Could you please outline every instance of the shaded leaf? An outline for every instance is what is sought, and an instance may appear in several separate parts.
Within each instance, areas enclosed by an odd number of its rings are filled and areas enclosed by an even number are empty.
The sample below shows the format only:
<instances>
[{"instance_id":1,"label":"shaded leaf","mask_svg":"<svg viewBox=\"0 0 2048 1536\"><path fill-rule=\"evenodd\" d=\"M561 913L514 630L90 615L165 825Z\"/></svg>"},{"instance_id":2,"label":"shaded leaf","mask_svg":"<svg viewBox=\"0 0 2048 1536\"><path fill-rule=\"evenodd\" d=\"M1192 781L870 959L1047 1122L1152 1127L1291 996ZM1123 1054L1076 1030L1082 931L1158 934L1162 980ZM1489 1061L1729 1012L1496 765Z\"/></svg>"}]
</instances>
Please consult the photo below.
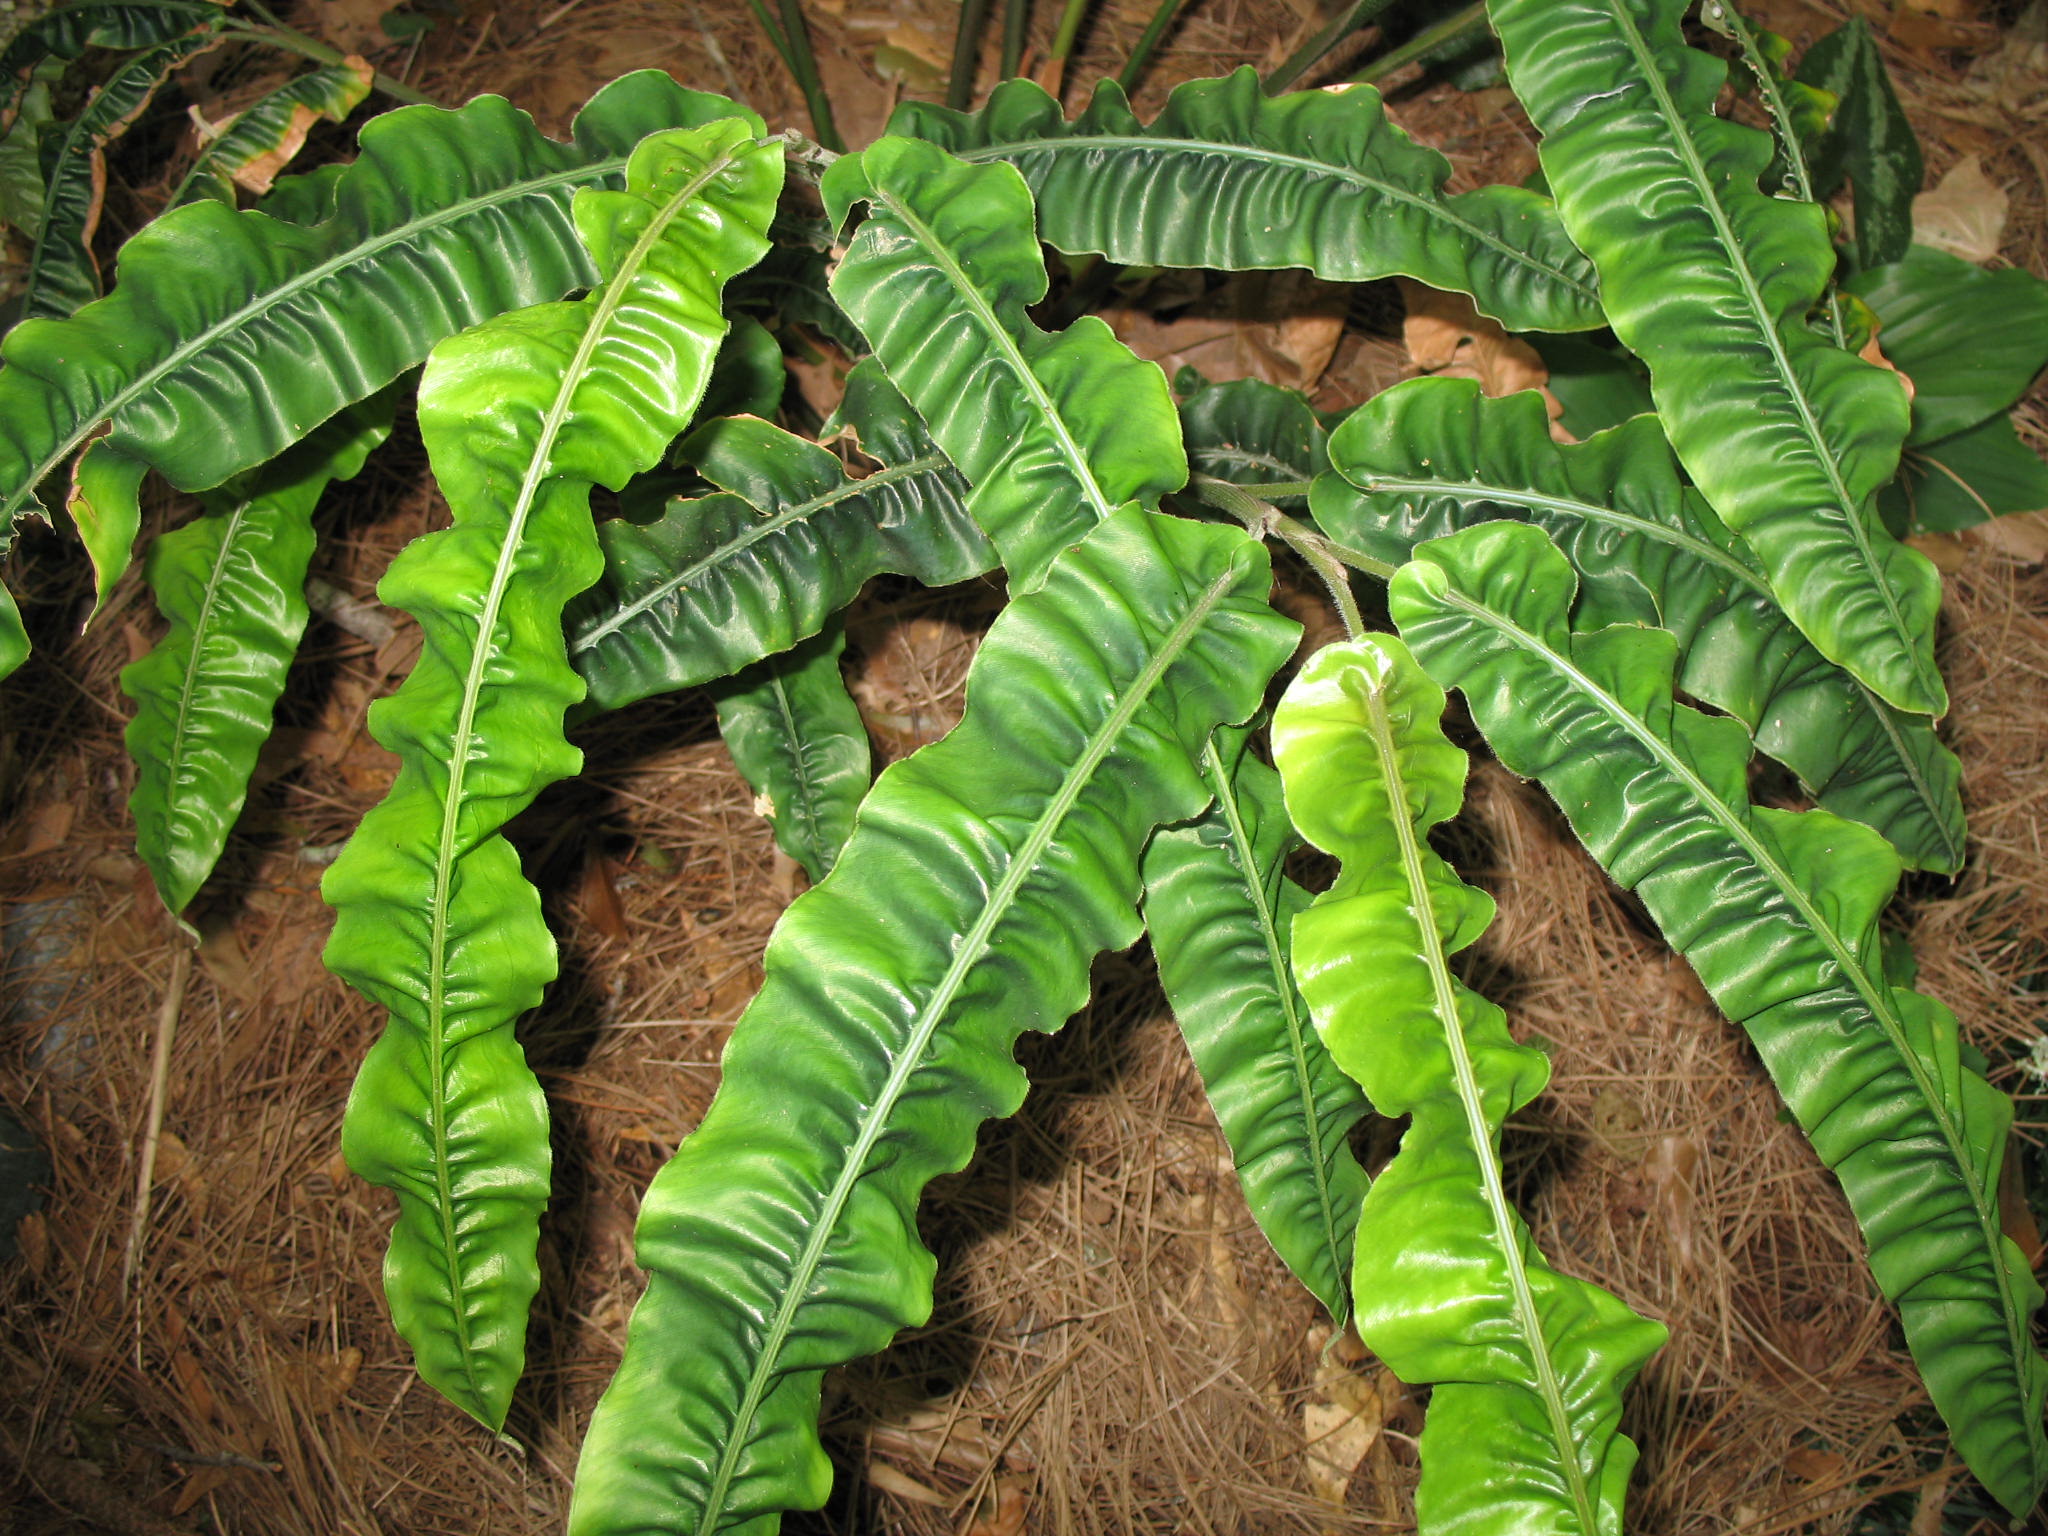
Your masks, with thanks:
<instances>
[{"instance_id":1,"label":"shaded leaf","mask_svg":"<svg viewBox=\"0 0 2048 1536\"><path fill-rule=\"evenodd\" d=\"M1960 434L1908 449L1897 481L1884 492L1881 505L1898 530L1956 531L2005 514L2048 510L2048 464L2020 439L2009 416L1999 413Z\"/></svg>"},{"instance_id":2,"label":"shaded leaf","mask_svg":"<svg viewBox=\"0 0 2048 1536\"><path fill-rule=\"evenodd\" d=\"M1673 696L1674 642L1662 631L1624 625L1574 636L1566 626L1575 584L1568 564L1538 529L1501 522L1423 545L1390 585L1389 607L1415 653L1441 683L1461 689L1480 729L1507 768L1543 782L1589 851L1619 884L1635 892L1729 1017L1744 1027L1822 1161L1836 1172L1864 1234L1878 1287L1897 1305L1915 1362L1967 1466L2015 1516L2030 1509L2048 1476L2042 1423L2048 1366L2029 1338L2029 1320L2043 1293L2000 1225L1996 1191L2012 1105L1963 1060L1954 1014L1901 982L1886 960L1878 917L1897 886L1899 861L1881 837L1824 811L1790 812L1750 804L1746 776L1750 745L1739 723L1679 706Z\"/></svg>"},{"instance_id":3,"label":"shaded leaf","mask_svg":"<svg viewBox=\"0 0 2048 1536\"><path fill-rule=\"evenodd\" d=\"M1893 91L1876 38L1862 16L1852 16L1841 27L1817 40L1799 61L1797 80L1832 94L1838 103L1825 132L1810 144L1813 190L1822 199L1839 190L1845 178L1852 183L1854 218L1853 252L1856 266L1864 269L1904 257L1913 234L1913 199L1920 191L1924 168L1918 140Z\"/></svg>"},{"instance_id":4,"label":"shaded leaf","mask_svg":"<svg viewBox=\"0 0 2048 1536\"><path fill-rule=\"evenodd\" d=\"M425 649L400 690L371 709L370 732L401 759L397 778L330 868L322 892L337 912L326 964L390 1014L350 1093L342 1143L352 1169L399 1194L398 1220L383 1272L393 1320L426 1380L489 1427L501 1426L523 1362L527 1306L540 1280L534 1253L550 1164L544 1101L510 1028L555 976L555 946L502 825L581 761L562 733L563 713L584 691L563 655L562 608L602 570L589 494L655 462L695 409L725 326L718 299L725 278L760 256L782 174L780 143L758 143L759 119L651 134L631 153L624 190L582 189L573 204L576 229L605 281L585 299L514 311L440 344L429 361L418 396L421 431L453 524L406 547L378 586L380 599L419 617Z\"/></svg>"},{"instance_id":5,"label":"shaded leaf","mask_svg":"<svg viewBox=\"0 0 2048 1536\"><path fill-rule=\"evenodd\" d=\"M916 1233L915 1204L930 1178L966 1164L983 1118L1015 1112L1027 1085L1012 1053L1022 1031L1055 1029L1086 1000L1092 958L1137 939L1138 856L1151 827L1196 814L1208 794L1191 761L1215 725L1249 716L1295 632L1265 604L1270 570L1262 550L1240 533L1129 508L1101 524L995 621L971 668L966 716L952 734L883 772L832 875L791 906L768 943L764 987L733 1030L713 1107L648 1190L638 1225L638 1253L651 1278L629 1328L626 1352L586 1438L569 1528L576 1534L769 1528L777 1510L823 1503L831 1472L815 1432L822 1373L929 1317L934 1260Z\"/></svg>"},{"instance_id":6,"label":"shaded leaf","mask_svg":"<svg viewBox=\"0 0 2048 1536\"><path fill-rule=\"evenodd\" d=\"M314 545L312 513L330 481L351 479L390 430L393 401L389 398L343 411L254 477L245 491L211 495L201 516L155 540L145 562L145 577L170 630L148 654L122 671L121 687L138 708L125 733L137 780L130 801L139 852L168 911L180 915L212 871L243 805L259 750L271 732L273 710L308 618L303 582Z\"/></svg>"},{"instance_id":7,"label":"shaded leaf","mask_svg":"<svg viewBox=\"0 0 2048 1536\"><path fill-rule=\"evenodd\" d=\"M1326 431L1304 395L1250 378L1201 387L1183 398L1178 409L1190 462L1193 471L1241 484L1308 481L1328 467Z\"/></svg>"},{"instance_id":8,"label":"shaded leaf","mask_svg":"<svg viewBox=\"0 0 2048 1536\"><path fill-rule=\"evenodd\" d=\"M1203 772L1214 802L1193 822L1156 831L1143 856L1144 915L1164 989L1233 1156L1248 1206L1276 1252L1339 1324L1351 1315L1350 1275L1358 1212L1368 1182L1347 1138L1367 1107L1355 1084L1338 1069L1314 1031L1290 971L1291 923L1310 895L1280 871L1297 842L1281 801L1278 776L1248 751L1248 732L1222 732L1203 748Z\"/></svg>"},{"instance_id":9,"label":"shaded leaf","mask_svg":"<svg viewBox=\"0 0 2048 1536\"><path fill-rule=\"evenodd\" d=\"M757 795L757 807L773 824L778 848L802 865L815 884L828 874L852 830L855 810L870 787L873 773L867 733L840 671L846 632L837 622L792 649L755 664L715 691L720 731L735 765Z\"/></svg>"},{"instance_id":10,"label":"shaded leaf","mask_svg":"<svg viewBox=\"0 0 2048 1536\"><path fill-rule=\"evenodd\" d=\"M260 195L270 192L278 173L297 155L312 124L322 118L339 124L367 97L375 73L367 62L355 57L340 64L318 68L265 95L218 128L218 135L205 144L168 204L173 207L201 198L209 198L232 208L236 206L238 185Z\"/></svg>"}]
</instances>

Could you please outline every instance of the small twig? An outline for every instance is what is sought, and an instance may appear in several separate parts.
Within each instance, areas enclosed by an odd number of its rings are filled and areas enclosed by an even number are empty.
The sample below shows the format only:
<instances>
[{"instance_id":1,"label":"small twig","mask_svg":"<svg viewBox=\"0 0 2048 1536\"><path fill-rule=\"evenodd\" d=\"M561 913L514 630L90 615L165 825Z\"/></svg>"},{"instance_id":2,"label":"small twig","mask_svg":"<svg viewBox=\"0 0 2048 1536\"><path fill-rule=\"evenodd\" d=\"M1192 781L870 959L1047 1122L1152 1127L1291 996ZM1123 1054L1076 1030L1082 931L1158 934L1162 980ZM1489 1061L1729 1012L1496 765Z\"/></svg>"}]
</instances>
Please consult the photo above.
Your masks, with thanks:
<instances>
[{"instance_id":1,"label":"small twig","mask_svg":"<svg viewBox=\"0 0 2048 1536\"><path fill-rule=\"evenodd\" d=\"M154 1169L160 1142L170 1056L183 999L189 979L192 950L181 942L174 950L171 974L157 1018L146 1121L137 1177L135 1207L124 1253L120 1285L123 1302L128 1298L141 1250L151 1202Z\"/></svg>"},{"instance_id":2,"label":"small twig","mask_svg":"<svg viewBox=\"0 0 2048 1536\"><path fill-rule=\"evenodd\" d=\"M140 1449L173 1461L188 1465L211 1466L251 1470L277 1475L284 1471L282 1463L268 1462L231 1452L208 1453L195 1451L128 1434L123 1437Z\"/></svg>"},{"instance_id":3,"label":"small twig","mask_svg":"<svg viewBox=\"0 0 2048 1536\"><path fill-rule=\"evenodd\" d=\"M1484 30L1487 24L1484 0L1477 1L1439 23L1418 33L1407 42L1383 55L1351 77L1352 83L1371 84L1446 44L1470 34Z\"/></svg>"}]
</instances>

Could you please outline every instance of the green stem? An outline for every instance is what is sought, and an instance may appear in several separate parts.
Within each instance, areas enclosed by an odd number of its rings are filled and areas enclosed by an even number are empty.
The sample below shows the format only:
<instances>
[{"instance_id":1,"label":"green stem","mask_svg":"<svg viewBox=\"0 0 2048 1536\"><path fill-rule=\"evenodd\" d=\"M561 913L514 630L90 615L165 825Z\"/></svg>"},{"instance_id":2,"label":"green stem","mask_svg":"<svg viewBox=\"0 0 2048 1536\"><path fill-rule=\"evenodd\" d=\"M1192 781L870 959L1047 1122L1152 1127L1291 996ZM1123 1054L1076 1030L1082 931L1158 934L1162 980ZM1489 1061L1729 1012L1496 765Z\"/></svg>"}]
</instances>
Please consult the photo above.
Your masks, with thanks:
<instances>
[{"instance_id":1,"label":"green stem","mask_svg":"<svg viewBox=\"0 0 2048 1536\"><path fill-rule=\"evenodd\" d=\"M345 56L337 50L307 35L283 26L240 23L223 29L223 36L235 40L263 43L323 64L338 65L345 63ZM438 101L379 71L372 76L372 87L393 99L410 104L441 105Z\"/></svg>"},{"instance_id":2,"label":"green stem","mask_svg":"<svg viewBox=\"0 0 2048 1536\"><path fill-rule=\"evenodd\" d=\"M955 111L966 111L972 97L975 70L987 8L987 0L963 0L956 33L951 72L947 89L947 106Z\"/></svg>"},{"instance_id":3,"label":"green stem","mask_svg":"<svg viewBox=\"0 0 2048 1536\"><path fill-rule=\"evenodd\" d=\"M1030 0L1005 0L1004 31L998 78L1005 80L1015 77L1019 70L1030 17Z\"/></svg>"},{"instance_id":4,"label":"green stem","mask_svg":"<svg viewBox=\"0 0 2048 1536\"><path fill-rule=\"evenodd\" d=\"M1312 69L1334 48L1390 4L1392 0L1357 0L1303 44L1263 82L1263 90L1268 97L1281 94Z\"/></svg>"},{"instance_id":5,"label":"green stem","mask_svg":"<svg viewBox=\"0 0 2048 1536\"><path fill-rule=\"evenodd\" d=\"M1323 583L1350 639L1358 639L1366 631L1344 566L1351 565L1383 579L1390 578L1396 567L1332 542L1315 529L1224 479L1197 474L1190 476L1187 490L1201 501L1235 517L1257 536L1277 536L1309 566Z\"/></svg>"},{"instance_id":6,"label":"green stem","mask_svg":"<svg viewBox=\"0 0 2048 1536\"><path fill-rule=\"evenodd\" d=\"M1181 0L1160 0L1144 31L1117 79L1119 85L1127 95L1133 92L1136 84L1157 45L1179 11Z\"/></svg>"},{"instance_id":7,"label":"green stem","mask_svg":"<svg viewBox=\"0 0 2048 1536\"><path fill-rule=\"evenodd\" d=\"M1052 93L1058 95L1063 82L1065 66L1087 9L1088 0L1067 0L1057 28L1050 58L1052 66Z\"/></svg>"},{"instance_id":8,"label":"green stem","mask_svg":"<svg viewBox=\"0 0 2048 1536\"><path fill-rule=\"evenodd\" d=\"M837 153L845 153L846 146L836 127L829 99L818 73L799 0L780 0L781 16L792 70L803 93L819 143Z\"/></svg>"},{"instance_id":9,"label":"green stem","mask_svg":"<svg viewBox=\"0 0 2048 1536\"><path fill-rule=\"evenodd\" d=\"M1274 501L1285 498L1305 498L1311 494L1313 481L1256 482L1237 482L1240 489L1252 496Z\"/></svg>"},{"instance_id":10,"label":"green stem","mask_svg":"<svg viewBox=\"0 0 2048 1536\"><path fill-rule=\"evenodd\" d=\"M1484 0L1476 0L1473 4L1417 34L1405 43L1377 59L1352 77L1352 83L1372 84L1412 62L1448 43L1483 30L1487 25Z\"/></svg>"}]
</instances>

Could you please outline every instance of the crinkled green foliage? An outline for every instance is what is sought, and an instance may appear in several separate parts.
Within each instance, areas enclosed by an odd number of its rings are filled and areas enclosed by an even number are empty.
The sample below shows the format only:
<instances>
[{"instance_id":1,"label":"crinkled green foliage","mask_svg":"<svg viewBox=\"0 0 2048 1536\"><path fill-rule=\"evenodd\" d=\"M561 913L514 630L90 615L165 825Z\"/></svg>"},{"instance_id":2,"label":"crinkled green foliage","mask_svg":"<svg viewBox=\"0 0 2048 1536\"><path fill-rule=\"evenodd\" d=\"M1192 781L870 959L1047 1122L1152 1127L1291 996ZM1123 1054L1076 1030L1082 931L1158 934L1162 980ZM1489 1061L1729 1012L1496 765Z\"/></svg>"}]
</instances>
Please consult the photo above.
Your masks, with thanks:
<instances>
[{"instance_id":1,"label":"crinkled green foliage","mask_svg":"<svg viewBox=\"0 0 2048 1536\"><path fill-rule=\"evenodd\" d=\"M1307 481L1328 468L1327 431L1306 398L1295 391L1247 378L1202 387L1183 396L1179 409L1190 465L1195 472L1242 484Z\"/></svg>"},{"instance_id":2,"label":"crinkled green foliage","mask_svg":"<svg viewBox=\"0 0 2048 1536\"><path fill-rule=\"evenodd\" d=\"M130 798L137 848L168 911L180 915L212 871L243 805L259 751L270 733L273 711L309 615L302 587L315 541L312 514L329 482L352 478L390 429L394 400L388 395L343 411L238 489L210 494L199 517L155 540L144 563L145 578L169 628L162 640L121 674L121 687L138 708L125 733L137 780Z\"/></svg>"},{"instance_id":3,"label":"crinkled green foliage","mask_svg":"<svg viewBox=\"0 0 2048 1536\"><path fill-rule=\"evenodd\" d=\"M510 1028L555 976L554 946L516 852L498 829L549 784L581 767L561 722L584 688L564 657L563 606L602 570L589 495L653 464L695 410L725 325L718 298L725 279L759 258L782 175L780 145L759 141L760 121L733 115L704 127L651 134L632 151L623 190L582 189L572 206L577 232L605 281L584 300L519 309L438 346L420 387L420 429L452 515L452 527L414 542L390 566L379 595L420 618L425 649L400 691L372 708L371 733L401 758L397 779L330 869L323 892L337 912L326 963L391 1014L349 1097L343 1147L356 1172L399 1193L399 1217L385 1265L386 1297L423 1377L490 1427L501 1426L523 1362L527 1306L540 1280L534 1253L550 1175L545 1103Z\"/></svg>"},{"instance_id":4,"label":"crinkled green foliage","mask_svg":"<svg viewBox=\"0 0 2048 1536\"><path fill-rule=\"evenodd\" d=\"M1473 296L1480 309L1514 329L1577 330L1602 325L1597 281L1545 198L1517 187L1493 186L1446 196L1450 163L1387 121L1379 93L1368 85L1267 97L1249 65L1223 79L1188 82L1176 89L1151 125L1141 124L1117 84L1103 80L1084 114L1069 124L1052 97L1028 80L999 84L980 113L968 115L917 101L899 107L890 131L927 139L970 161L1002 161L1020 169L1036 197L1043 238L1063 252L1101 252L1122 263L1235 270L1305 267L1332 281L1364 281L1398 274Z\"/></svg>"},{"instance_id":5,"label":"crinkled green foliage","mask_svg":"<svg viewBox=\"0 0 2048 1536\"><path fill-rule=\"evenodd\" d=\"M1338 1069L1312 1027L1290 971L1290 924L1311 898L1281 869L1298 842L1280 798L1279 777L1249 750L1249 732L1225 730L1203 748L1202 767L1213 801L1193 822L1157 831L1143 855L1144 916L1163 986L1232 1154L1251 1214L1287 1265L1339 1323L1351 1312L1349 1276L1359 1207L1368 1183L1347 1138L1367 1108L1355 1084Z\"/></svg>"},{"instance_id":6,"label":"crinkled green foliage","mask_svg":"<svg viewBox=\"0 0 2048 1536\"><path fill-rule=\"evenodd\" d=\"M625 1355L587 1435L569 1529L577 1535L769 1529L775 1510L821 1504L831 1475L815 1430L822 1373L929 1316L934 1261L916 1233L915 1203L928 1180L967 1163L982 1119L1015 1111L1026 1085L1012 1052L1022 1031L1055 1029L1086 1000L1091 959L1138 938L1139 853L1151 828L1197 814L1209 793L1193 763L1211 729L1250 716L1295 631L1269 609L1265 553L1243 534L1131 508L1122 510L1055 562L1038 591L1013 601L992 627L971 668L965 719L949 736L884 771L830 877L791 906L769 942L762 990L732 1032L714 1105L647 1192L638 1227L639 1260L652 1274L630 1327Z\"/></svg>"},{"instance_id":7,"label":"crinkled green foliage","mask_svg":"<svg viewBox=\"0 0 2048 1536\"><path fill-rule=\"evenodd\" d=\"M1566 560L1537 528L1496 522L1423 545L1390 585L1389 607L1413 651L1439 682L1463 691L1475 722L1508 769L1543 782L1587 848L1619 884L1634 892L1727 1014L1744 1027L1820 1158L1837 1174L1864 1235L1879 1288L1899 1309L1909 1349L1966 1465L2015 1516L2030 1509L2048 1478L2043 1416L2048 1370L2028 1331L2042 1292L2018 1248L2002 1232L1997 1191L2012 1105L1963 1060L1955 1015L1902 982L1886 960L1878 919L1898 883L1899 860L1880 836L1825 811L1791 812L1751 804L1746 775L1750 747L1739 722L1689 709L1674 701L1675 642L1664 632L1625 624L1575 635L1567 622L1577 585Z\"/></svg>"},{"instance_id":8,"label":"crinkled green foliage","mask_svg":"<svg viewBox=\"0 0 2048 1536\"><path fill-rule=\"evenodd\" d=\"M1358 1337L1408 1384L1435 1384L1419 1445L1423 1472L1415 1507L1422 1530L1619 1536L1635 1445L1617 1433L1623 1390L1667 1336L1605 1291L1550 1268L1507 1195L1500 1159L1501 1126L1547 1085L1550 1064L1540 1051L1512 1040L1501 1009L1457 981L1448 957L1476 940L1493 917L1492 899L1462 882L1428 844L1429 831L1458 812L1467 760L1442 734L1443 692L1393 638L1373 637L1320 650L1291 682L1274 715L1273 743L1290 815L1308 841L1342 860L1336 881L1293 921L1294 966L1317 1027L1337 1065L1360 1084L1381 1115L1410 1118L1397 1155L1372 1184L1358 1219L1353 1286Z\"/></svg>"},{"instance_id":9,"label":"crinkled green foliage","mask_svg":"<svg viewBox=\"0 0 2048 1536\"><path fill-rule=\"evenodd\" d=\"M851 374L840 419L883 467L857 481L829 451L758 420L738 416L707 423L683 443L682 456L723 491L710 497L672 502L660 520L644 526L613 519L598 529L606 560L603 578L571 611L569 659L590 685L587 712L615 708L655 694L724 677L814 634L875 575L893 571L937 587L987 571L996 557L963 505L966 487L905 402L871 361Z\"/></svg>"},{"instance_id":10,"label":"crinkled green foliage","mask_svg":"<svg viewBox=\"0 0 2048 1536\"><path fill-rule=\"evenodd\" d=\"M1014 592L1034 589L1058 552L1127 500L1150 505L1185 482L1187 468L1171 398L1159 367L1132 356L1100 318L1085 316L1061 333L1044 332L1024 312L1047 293L1047 275L1032 223L1032 197L1019 173L1007 164L967 165L919 139L886 138L833 164L820 188L835 223L843 224L855 202L870 205L832 279L832 295L863 331L890 377L930 424L932 435L971 484L967 506L1000 553Z\"/></svg>"},{"instance_id":11,"label":"crinkled green foliage","mask_svg":"<svg viewBox=\"0 0 2048 1536\"><path fill-rule=\"evenodd\" d=\"M1806 324L1835 264L1820 208L1765 195L1756 182L1770 155L1770 136L1717 117L1711 108L1727 71L1722 61L1685 45L1678 27L1684 0L1490 0L1513 85L1543 137L1539 152L1566 227L1600 272L1603 304L1616 335L1650 365L1652 393L1679 458L1720 516L1755 551L1783 607L1820 651L1900 709L1939 715L1947 702L1932 650L1940 581L1928 559L1891 539L1874 510L1874 492L1894 473L1907 422L1906 397L1896 377L1820 339Z\"/></svg>"},{"instance_id":12,"label":"crinkled green foliage","mask_svg":"<svg viewBox=\"0 0 2048 1536\"><path fill-rule=\"evenodd\" d=\"M1318 522L1331 536L1391 562L1402 563L1416 544L1486 519L1512 518L1544 528L1572 560L1580 579L1576 624L1588 629L1621 622L1664 626L1679 642L1681 688L1746 723L1761 749L1790 767L1824 806L1885 832L1911 866L1955 873L1965 854L1960 765L1924 717L1899 713L1818 653L1786 619L1750 553L1729 535L1700 496L1684 486L1654 417L1642 416L1573 446L1553 443L1540 398L1531 391L1489 401L1470 380L1418 379L1397 385L1360 407L1336 430L1330 446L1338 473L1318 482L1311 502Z\"/></svg>"},{"instance_id":13,"label":"crinkled green foliage","mask_svg":"<svg viewBox=\"0 0 2048 1536\"><path fill-rule=\"evenodd\" d=\"M828 874L851 832L856 811L874 776L865 726L848 691L840 665L846 639L843 625L834 624L793 648L756 664L714 690L720 731L737 768L757 795L757 809L772 822L778 847L804 867L814 884Z\"/></svg>"}]
</instances>

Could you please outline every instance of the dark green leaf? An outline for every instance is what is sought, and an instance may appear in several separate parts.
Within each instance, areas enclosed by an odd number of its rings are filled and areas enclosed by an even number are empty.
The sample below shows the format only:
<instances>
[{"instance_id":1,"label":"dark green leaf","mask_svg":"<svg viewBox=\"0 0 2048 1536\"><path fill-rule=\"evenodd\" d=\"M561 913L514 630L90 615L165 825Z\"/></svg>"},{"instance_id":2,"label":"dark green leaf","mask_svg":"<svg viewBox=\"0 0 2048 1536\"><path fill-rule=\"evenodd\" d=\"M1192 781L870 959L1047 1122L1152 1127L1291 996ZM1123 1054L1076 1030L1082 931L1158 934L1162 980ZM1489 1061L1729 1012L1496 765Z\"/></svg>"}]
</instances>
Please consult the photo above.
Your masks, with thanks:
<instances>
[{"instance_id":1,"label":"dark green leaf","mask_svg":"<svg viewBox=\"0 0 2048 1536\"><path fill-rule=\"evenodd\" d=\"M1185 396L1178 409L1191 466L1196 472L1242 484L1306 481L1328 468L1327 433L1304 395L1253 379L1242 379L1203 387Z\"/></svg>"},{"instance_id":2,"label":"dark green leaf","mask_svg":"<svg viewBox=\"0 0 2048 1536\"><path fill-rule=\"evenodd\" d=\"M1796 79L1834 95L1838 103L1825 133L1812 145L1810 156L1815 193L1824 199L1840 188L1845 177L1852 183L1855 232L1852 246L1857 267L1866 268L1898 260L1906 254L1912 235L1912 199L1920 192L1924 169L1918 140L1893 91L1876 38L1862 16L1852 16L1844 25L1813 43L1799 63Z\"/></svg>"},{"instance_id":3,"label":"dark green leaf","mask_svg":"<svg viewBox=\"0 0 2048 1536\"><path fill-rule=\"evenodd\" d=\"M2007 513L2048 510L2048 464L2019 438L2010 417L2001 412L1973 428L1939 441L1907 449L1899 479L1883 493L1881 504L1901 529L1955 531Z\"/></svg>"}]
</instances>

